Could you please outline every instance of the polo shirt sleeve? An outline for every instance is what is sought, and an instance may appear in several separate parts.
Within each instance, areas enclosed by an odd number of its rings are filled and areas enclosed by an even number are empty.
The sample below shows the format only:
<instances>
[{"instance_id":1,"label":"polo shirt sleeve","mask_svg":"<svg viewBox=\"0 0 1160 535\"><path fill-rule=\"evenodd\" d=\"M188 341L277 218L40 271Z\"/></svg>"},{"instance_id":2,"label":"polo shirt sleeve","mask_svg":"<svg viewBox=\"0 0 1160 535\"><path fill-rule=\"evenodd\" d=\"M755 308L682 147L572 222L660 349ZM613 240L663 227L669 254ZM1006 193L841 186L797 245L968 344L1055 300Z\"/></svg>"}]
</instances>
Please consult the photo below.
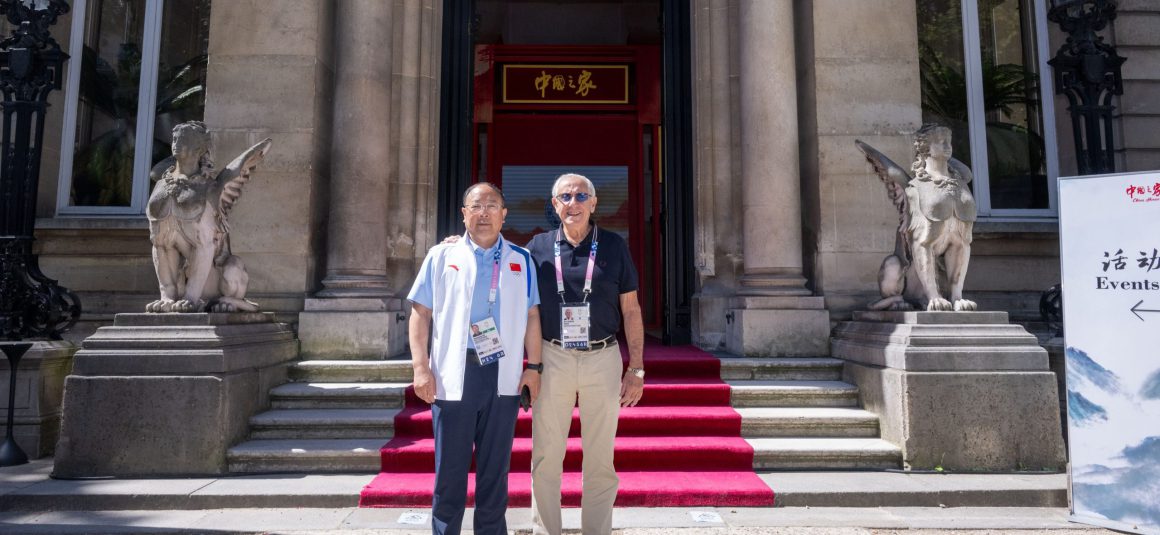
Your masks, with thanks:
<instances>
[{"instance_id":1,"label":"polo shirt sleeve","mask_svg":"<svg viewBox=\"0 0 1160 535\"><path fill-rule=\"evenodd\" d=\"M530 287L530 297L528 300L528 309L540 305L539 289L537 268L529 253L528 272L528 276L526 280Z\"/></svg>"},{"instance_id":2,"label":"polo shirt sleeve","mask_svg":"<svg viewBox=\"0 0 1160 535\"><path fill-rule=\"evenodd\" d=\"M619 242L623 257L622 266L619 283L619 287L622 294L637 291L639 287L638 276L635 266L626 242L621 239Z\"/></svg>"},{"instance_id":3,"label":"polo shirt sleeve","mask_svg":"<svg viewBox=\"0 0 1160 535\"><path fill-rule=\"evenodd\" d=\"M434 268L433 251L429 251L423 262L407 297L409 301L419 304L429 309L433 308L433 294Z\"/></svg>"}]
</instances>

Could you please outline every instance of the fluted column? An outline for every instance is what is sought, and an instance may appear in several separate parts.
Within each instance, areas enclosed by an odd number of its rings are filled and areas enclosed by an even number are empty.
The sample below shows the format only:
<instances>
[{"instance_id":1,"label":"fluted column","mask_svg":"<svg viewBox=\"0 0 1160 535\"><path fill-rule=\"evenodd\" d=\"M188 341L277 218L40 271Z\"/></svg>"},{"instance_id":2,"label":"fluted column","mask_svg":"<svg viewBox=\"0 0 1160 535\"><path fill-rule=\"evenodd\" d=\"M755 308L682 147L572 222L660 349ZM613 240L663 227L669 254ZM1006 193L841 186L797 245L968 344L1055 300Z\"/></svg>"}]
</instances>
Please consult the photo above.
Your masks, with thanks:
<instances>
[{"instance_id":1,"label":"fluted column","mask_svg":"<svg viewBox=\"0 0 1160 535\"><path fill-rule=\"evenodd\" d=\"M741 176L743 197L744 274L741 293L747 295L809 295L802 272L802 254L797 95L795 70L794 19L792 0L741 0L739 22L739 86L741 134Z\"/></svg>"},{"instance_id":2,"label":"fluted column","mask_svg":"<svg viewBox=\"0 0 1160 535\"><path fill-rule=\"evenodd\" d=\"M322 291L306 301L299 317L300 354L305 358L389 358L403 351L406 331L402 303L392 288L411 282L388 279L388 217L398 217L398 211L391 210L389 176L397 164L398 153L392 148L398 130L392 127L392 74L396 32L394 0L338 0L335 4L334 26L335 60L327 256L327 269Z\"/></svg>"},{"instance_id":3,"label":"fluted column","mask_svg":"<svg viewBox=\"0 0 1160 535\"><path fill-rule=\"evenodd\" d=\"M822 297L812 295L803 276L799 146L795 40L795 16L793 0L740 0L737 21L738 41L740 148L740 183L743 233L743 272L737 294L726 316L726 348L733 353L756 356L817 356L829 354L829 316Z\"/></svg>"},{"instance_id":4,"label":"fluted column","mask_svg":"<svg viewBox=\"0 0 1160 535\"><path fill-rule=\"evenodd\" d=\"M326 276L319 297L369 297L390 295L386 264L387 172L391 165L390 142L392 11L393 2L380 0L341 0L336 4L335 37L336 67L334 89L333 137L331 153L330 201Z\"/></svg>"}]
</instances>

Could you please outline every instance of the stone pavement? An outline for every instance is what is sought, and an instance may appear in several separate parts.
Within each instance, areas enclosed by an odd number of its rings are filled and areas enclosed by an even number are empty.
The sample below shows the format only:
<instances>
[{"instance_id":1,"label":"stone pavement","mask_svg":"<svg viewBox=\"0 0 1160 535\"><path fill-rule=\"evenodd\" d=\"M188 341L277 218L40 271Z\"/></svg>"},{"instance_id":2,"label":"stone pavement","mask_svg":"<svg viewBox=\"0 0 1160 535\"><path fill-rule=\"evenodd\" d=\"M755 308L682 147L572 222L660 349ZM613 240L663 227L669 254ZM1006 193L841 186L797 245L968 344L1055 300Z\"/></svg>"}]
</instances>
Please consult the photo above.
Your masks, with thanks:
<instances>
[{"instance_id":1,"label":"stone pavement","mask_svg":"<svg viewBox=\"0 0 1160 535\"><path fill-rule=\"evenodd\" d=\"M51 480L51 458L16 467L0 468L0 533L384 533L388 534L429 533L427 509L357 509L358 492L373 475L317 475L289 474L211 478ZM912 474L892 472L777 472L760 474L778 492L778 506L767 508L620 508L615 511L614 526L622 534L754 534L759 533L864 534L911 530L906 533L934 533L944 530L977 530L981 532L1033 530L1063 531L1070 535L1107 531L1067 521L1065 474ZM531 511L522 507L508 512L509 526L515 533L530 533ZM579 527L579 510L565 509L565 527L574 531ZM419 525L405 523L408 516L422 515ZM465 525L470 525L470 509Z\"/></svg>"}]
</instances>

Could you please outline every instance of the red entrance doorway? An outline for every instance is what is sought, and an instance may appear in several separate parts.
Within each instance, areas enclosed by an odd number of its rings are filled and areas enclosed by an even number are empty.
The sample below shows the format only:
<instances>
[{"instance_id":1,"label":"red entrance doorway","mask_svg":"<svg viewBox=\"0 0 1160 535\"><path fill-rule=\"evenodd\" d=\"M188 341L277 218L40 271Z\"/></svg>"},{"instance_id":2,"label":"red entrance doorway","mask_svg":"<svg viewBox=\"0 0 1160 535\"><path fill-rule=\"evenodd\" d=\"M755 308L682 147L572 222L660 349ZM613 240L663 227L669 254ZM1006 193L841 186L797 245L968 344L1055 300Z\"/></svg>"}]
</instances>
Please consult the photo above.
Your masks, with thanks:
<instances>
[{"instance_id":1,"label":"red entrance doorway","mask_svg":"<svg viewBox=\"0 0 1160 535\"><path fill-rule=\"evenodd\" d=\"M627 238L640 278L640 295L645 327L660 328L662 320L663 273L660 228L661 195L659 166L660 124L659 48L655 47L543 47L488 45L476 47L474 180L492 182L503 188L509 213L502 233L515 243L526 243L532 236L559 225L549 203L550 189L556 177L566 172L580 173L593 181L599 203L594 217L598 224Z\"/></svg>"}]
</instances>

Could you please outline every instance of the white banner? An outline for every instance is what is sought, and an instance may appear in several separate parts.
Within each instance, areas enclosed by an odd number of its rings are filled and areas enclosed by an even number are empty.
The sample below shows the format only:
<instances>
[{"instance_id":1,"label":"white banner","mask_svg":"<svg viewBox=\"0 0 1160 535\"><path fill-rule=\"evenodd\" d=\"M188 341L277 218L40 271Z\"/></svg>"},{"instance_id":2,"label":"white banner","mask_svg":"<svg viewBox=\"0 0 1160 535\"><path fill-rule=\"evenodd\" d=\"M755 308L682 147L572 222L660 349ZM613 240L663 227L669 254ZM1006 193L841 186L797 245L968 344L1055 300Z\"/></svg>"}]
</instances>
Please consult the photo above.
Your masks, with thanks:
<instances>
[{"instance_id":1,"label":"white banner","mask_svg":"<svg viewBox=\"0 0 1160 535\"><path fill-rule=\"evenodd\" d=\"M1060 178L1059 185L1061 258L1064 317L1072 516L1077 521L1143 533L1160 533L1160 172Z\"/></svg>"}]
</instances>

